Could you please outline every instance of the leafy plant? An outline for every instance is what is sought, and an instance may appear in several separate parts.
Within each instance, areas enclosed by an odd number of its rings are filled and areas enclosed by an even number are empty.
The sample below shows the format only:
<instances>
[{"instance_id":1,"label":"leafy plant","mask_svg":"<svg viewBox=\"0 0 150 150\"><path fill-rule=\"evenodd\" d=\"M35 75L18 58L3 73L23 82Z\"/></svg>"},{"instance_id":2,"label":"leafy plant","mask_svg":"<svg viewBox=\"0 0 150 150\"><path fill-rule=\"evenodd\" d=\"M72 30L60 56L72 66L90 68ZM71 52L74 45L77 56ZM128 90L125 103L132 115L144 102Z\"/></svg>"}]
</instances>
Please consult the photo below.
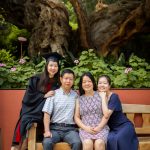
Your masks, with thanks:
<instances>
[{"instance_id":1,"label":"leafy plant","mask_svg":"<svg viewBox=\"0 0 150 150\"><path fill-rule=\"evenodd\" d=\"M9 62L5 64L6 63L0 63L0 88L25 88L27 86L29 78L35 74L41 73L44 65L45 65L45 61L44 60L39 63L40 64L35 65L30 59L30 62L28 57L24 57L24 58L17 61L14 61L10 63Z\"/></svg>"},{"instance_id":2,"label":"leafy plant","mask_svg":"<svg viewBox=\"0 0 150 150\"><path fill-rule=\"evenodd\" d=\"M9 62L13 61L13 57L11 53L10 55L10 52L5 50L6 49L1 49L0 52L0 62L5 62L3 63L8 62Z\"/></svg>"},{"instance_id":3,"label":"leafy plant","mask_svg":"<svg viewBox=\"0 0 150 150\"><path fill-rule=\"evenodd\" d=\"M96 80L97 80L100 75L104 74L109 75L112 80L112 87L119 88L146 88L150 87L150 66L145 60L138 57L133 54L132 54L127 62L125 62L125 59L122 53L119 58L119 59L112 63L112 60L108 60L107 58L99 57L94 53L94 50L90 49L82 52L79 58L79 63L75 66L71 68L75 73L76 74L75 87L77 90L78 88L79 79L84 72L90 71L94 76ZM26 87L28 83L28 79L35 74L41 73L43 69L45 64L45 60L41 59L41 61L36 61L31 60L27 57L24 57L24 58L16 61L14 60L9 61L0 63L0 88L24 88ZM65 67L64 62L62 62L61 67L63 70Z\"/></svg>"},{"instance_id":4,"label":"leafy plant","mask_svg":"<svg viewBox=\"0 0 150 150\"><path fill-rule=\"evenodd\" d=\"M119 88L137 88L150 87L150 65L143 59L139 58L136 56L132 54L128 62L125 62L125 59L123 54L121 54L118 60L112 64L111 60L110 59L110 63L108 59L96 56L97 55L93 52L95 51L91 49L90 50L82 52L80 57L79 59L79 63L77 66L73 67L73 69L76 75L75 88L78 88L78 85L79 79L83 72L89 71L94 75L95 79L98 79L98 75L99 76L103 74L109 75L112 80L112 87ZM126 67L126 66L130 66L131 67Z\"/></svg>"}]
</instances>

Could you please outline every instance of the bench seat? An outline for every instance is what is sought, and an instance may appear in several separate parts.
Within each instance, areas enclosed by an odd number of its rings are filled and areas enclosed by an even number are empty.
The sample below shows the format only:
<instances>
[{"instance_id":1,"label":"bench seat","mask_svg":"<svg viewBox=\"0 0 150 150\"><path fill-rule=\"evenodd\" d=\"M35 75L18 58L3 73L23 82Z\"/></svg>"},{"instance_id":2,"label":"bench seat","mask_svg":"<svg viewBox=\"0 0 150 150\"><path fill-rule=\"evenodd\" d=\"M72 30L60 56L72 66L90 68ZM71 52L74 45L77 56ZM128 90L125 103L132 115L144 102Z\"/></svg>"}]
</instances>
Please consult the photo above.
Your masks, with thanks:
<instances>
[{"instance_id":1,"label":"bench seat","mask_svg":"<svg viewBox=\"0 0 150 150\"><path fill-rule=\"evenodd\" d=\"M139 142L139 150L150 150L150 105L132 104L122 104L123 111L131 122L134 124L136 132L138 136ZM37 125L38 124L34 123L28 133L29 133L28 138L28 150L43 150L42 143L37 143L36 140L36 129ZM60 143L55 144L54 149L55 150L71 150L70 145L64 142L60 142ZM141 118L142 122L141 121L140 125L136 125L135 120L136 115L137 115Z\"/></svg>"}]
</instances>

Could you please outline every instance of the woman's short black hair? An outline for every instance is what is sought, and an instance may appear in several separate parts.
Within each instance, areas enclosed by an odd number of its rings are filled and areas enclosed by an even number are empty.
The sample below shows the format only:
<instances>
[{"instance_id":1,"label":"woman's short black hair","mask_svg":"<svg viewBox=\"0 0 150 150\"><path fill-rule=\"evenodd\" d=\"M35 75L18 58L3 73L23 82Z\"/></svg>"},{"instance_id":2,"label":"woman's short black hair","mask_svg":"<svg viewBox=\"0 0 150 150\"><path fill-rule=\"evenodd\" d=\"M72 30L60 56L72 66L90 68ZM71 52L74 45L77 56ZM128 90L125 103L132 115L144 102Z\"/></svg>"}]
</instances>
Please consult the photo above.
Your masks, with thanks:
<instances>
[{"instance_id":1,"label":"woman's short black hair","mask_svg":"<svg viewBox=\"0 0 150 150\"><path fill-rule=\"evenodd\" d=\"M110 86L111 86L111 78L107 75L101 75L100 77L99 75L98 82L99 80L99 79L105 77L103 78L107 78L106 79Z\"/></svg>"},{"instance_id":2,"label":"woman's short black hair","mask_svg":"<svg viewBox=\"0 0 150 150\"><path fill-rule=\"evenodd\" d=\"M97 89L97 87L95 79L93 75L89 72L85 72L85 74L84 72L80 78L79 85L79 89L80 95L86 94L85 93L85 92L82 87L83 77L86 76L90 78L93 84L93 90L96 91Z\"/></svg>"}]
</instances>

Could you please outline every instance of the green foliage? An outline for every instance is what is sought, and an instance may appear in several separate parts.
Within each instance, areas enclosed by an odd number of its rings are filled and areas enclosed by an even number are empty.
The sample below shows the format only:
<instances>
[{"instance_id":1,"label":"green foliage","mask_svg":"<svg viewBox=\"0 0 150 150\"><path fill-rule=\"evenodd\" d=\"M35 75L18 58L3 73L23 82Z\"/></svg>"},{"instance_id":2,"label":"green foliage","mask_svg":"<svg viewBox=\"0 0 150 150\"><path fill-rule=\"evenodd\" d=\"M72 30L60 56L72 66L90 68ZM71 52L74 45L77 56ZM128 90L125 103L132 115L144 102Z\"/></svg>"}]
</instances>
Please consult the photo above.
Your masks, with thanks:
<instances>
[{"instance_id":1,"label":"green foliage","mask_svg":"<svg viewBox=\"0 0 150 150\"><path fill-rule=\"evenodd\" d=\"M94 76L96 80L97 80L100 75L104 74L109 75L112 80L112 87L119 88L149 88L150 86L150 66L145 60L138 57L132 54L129 59L128 62L125 62L125 59L123 54L120 55L119 59L112 63L112 60L111 60L107 58L99 57L94 53L94 50L90 49L87 51L83 51L80 56L79 59L79 63L75 66L71 68L75 73L76 74L75 87L77 90L78 88L79 79L84 72L90 71ZM43 69L45 64L45 60L41 59L35 63L35 59L34 61L29 59L28 57L24 57L23 59L16 61L15 62L12 58L11 61L7 61L0 63L0 88L24 88L28 85L28 80L32 75L36 74L41 73ZM61 67L62 69L66 68L64 66L64 62L62 62ZM126 66L130 66L131 67L126 67ZM9 55L8 53L8 57L9 59Z\"/></svg>"},{"instance_id":2,"label":"green foliage","mask_svg":"<svg viewBox=\"0 0 150 150\"><path fill-rule=\"evenodd\" d=\"M71 3L70 2L65 0L64 2L69 14L69 24L72 28L72 30L77 30L78 27L76 13L75 15L74 9Z\"/></svg>"},{"instance_id":3,"label":"green foliage","mask_svg":"<svg viewBox=\"0 0 150 150\"><path fill-rule=\"evenodd\" d=\"M125 59L123 54L121 54L119 58L116 62L112 64L111 59L110 62L106 59L98 57L91 48L90 50L82 52L80 57L79 59L79 63L77 66L73 67L73 69L76 75L75 88L78 88L78 84L80 76L85 72L89 71L94 75L95 79L98 79L98 75L99 76L103 74L109 75L112 80L112 87L119 88L139 88L150 87L150 65L143 59L139 58L136 56L132 54L128 62L125 63ZM130 67L126 67L126 65L130 65Z\"/></svg>"},{"instance_id":4,"label":"green foliage","mask_svg":"<svg viewBox=\"0 0 150 150\"><path fill-rule=\"evenodd\" d=\"M0 47L10 51L12 53L16 51L17 47L16 44L17 46L18 41L18 37L21 36L28 38L30 37L28 36L30 36L28 31L25 29L20 29L14 25L7 22L5 20L2 15L1 17L0 15L0 25L2 28L2 30L0 30Z\"/></svg>"},{"instance_id":5,"label":"green foliage","mask_svg":"<svg viewBox=\"0 0 150 150\"><path fill-rule=\"evenodd\" d=\"M26 88L26 87L28 83L29 78L35 74L42 72L43 68L44 64L45 66L45 62L44 60L39 63L40 64L35 65L30 59L30 62L28 57L24 57L24 58L17 61L14 61L10 63L8 61L6 64L2 63L0 63L0 88Z\"/></svg>"},{"instance_id":6,"label":"green foliage","mask_svg":"<svg viewBox=\"0 0 150 150\"><path fill-rule=\"evenodd\" d=\"M13 58L11 54L9 54L11 53L5 50L6 49L1 49L0 52L0 62L4 62L4 63L8 62L12 62L13 60Z\"/></svg>"}]
</instances>

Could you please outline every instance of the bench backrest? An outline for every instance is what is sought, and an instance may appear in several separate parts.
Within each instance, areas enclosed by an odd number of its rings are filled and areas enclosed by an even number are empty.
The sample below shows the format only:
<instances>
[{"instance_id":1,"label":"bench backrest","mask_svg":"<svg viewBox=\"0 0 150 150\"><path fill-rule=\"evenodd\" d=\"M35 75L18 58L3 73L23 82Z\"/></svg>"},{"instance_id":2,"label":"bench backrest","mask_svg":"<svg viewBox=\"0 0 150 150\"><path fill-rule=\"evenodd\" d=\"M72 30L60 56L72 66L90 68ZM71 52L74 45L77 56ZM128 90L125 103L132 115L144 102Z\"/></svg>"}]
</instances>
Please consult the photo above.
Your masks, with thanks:
<instances>
[{"instance_id":1,"label":"bench backrest","mask_svg":"<svg viewBox=\"0 0 150 150\"><path fill-rule=\"evenodd\" d=\"M138 135L142 135L147 134L145 135L150 135L150 105L133 104L122 104L123 111L131 122L134 124L136 132Z\"/></svg>"}]
</instances>

